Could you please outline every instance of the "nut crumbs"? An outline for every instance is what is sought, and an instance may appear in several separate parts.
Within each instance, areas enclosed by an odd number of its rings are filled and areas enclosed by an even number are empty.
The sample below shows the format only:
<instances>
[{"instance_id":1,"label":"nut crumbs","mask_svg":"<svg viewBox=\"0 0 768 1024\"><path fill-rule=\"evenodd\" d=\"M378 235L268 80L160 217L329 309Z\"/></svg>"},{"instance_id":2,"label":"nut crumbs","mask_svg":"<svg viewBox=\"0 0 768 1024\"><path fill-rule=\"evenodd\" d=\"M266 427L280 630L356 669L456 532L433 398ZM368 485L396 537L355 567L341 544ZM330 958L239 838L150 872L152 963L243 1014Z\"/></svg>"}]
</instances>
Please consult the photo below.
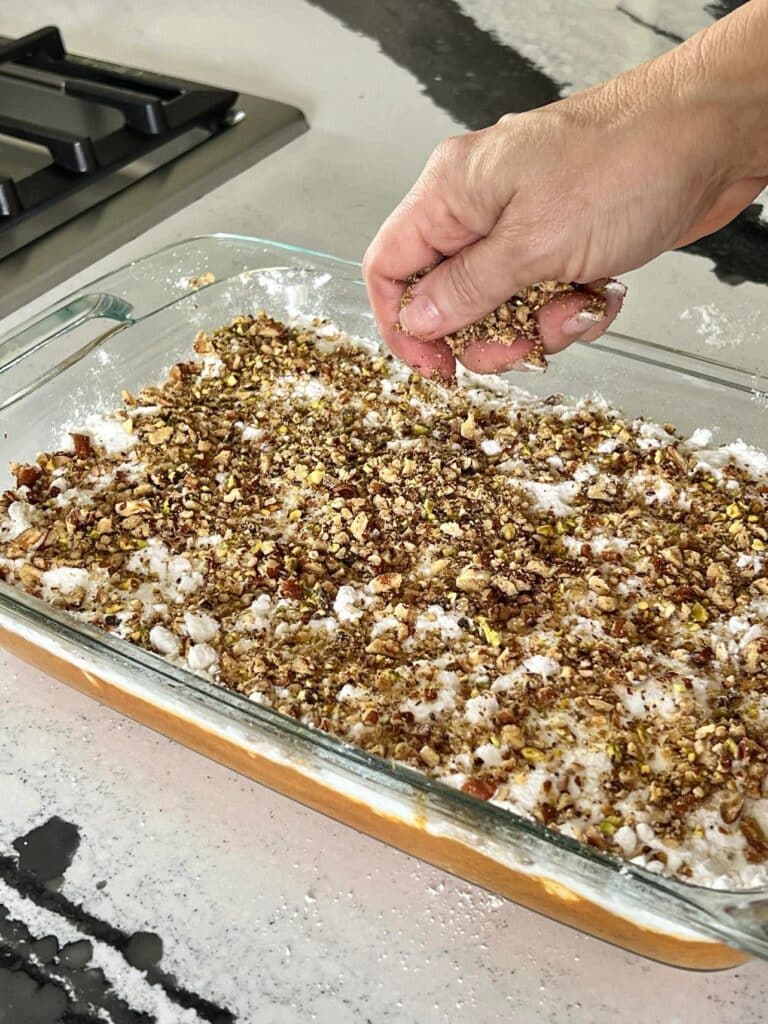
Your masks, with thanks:
<instances>
[{"instance_id":1,"label":"nut crumbs","mask_svg":"<svg viewBox=\"0 0 768 1024\"><path fill-rule=\"evenodd\" d=\"M68 450L42 453L32 465L13 464L17 485L0 499L0 572L8 582L302 722L409 765L597 847L667 874L707 882L714 849L728 878L768 863L765 790L768 767L768 574L766 567L768 474L753 469L743 455L714 461L672 429L629 419L602 401L541 400L470 375L465 390L426 381L317 321L285 325L261 312L196 336L194 358L173 367L165 384L128 394L116 417L132 447L113 452L81 427Z\"/></svg>"},{"instance_id":2,"label":"nut crumbs","mask_svg":"<svg viewBox=\"0 0 768 1024\"><path fill-rule=\"evenodd\" d=\"M533 341L532 349L520 360L528 369L538 372L545 372L548 365L540 337L535 314L549 301L557 296L584 290L577 284L553 281L543 281L529 286L514 295L496 309L478 321L447 335L443 339L455 355L459 356L474 342L493 342L510 346L521 340ZM414 286L436 264L433 264L408 278L401 302L401 309L405 307L412 297ZM590 299L584 310L601 315L605 312L605 298L597 291L587 293ZM397 328L403 330L402 325L398 323Z\"/></svg>"}]
</instances>

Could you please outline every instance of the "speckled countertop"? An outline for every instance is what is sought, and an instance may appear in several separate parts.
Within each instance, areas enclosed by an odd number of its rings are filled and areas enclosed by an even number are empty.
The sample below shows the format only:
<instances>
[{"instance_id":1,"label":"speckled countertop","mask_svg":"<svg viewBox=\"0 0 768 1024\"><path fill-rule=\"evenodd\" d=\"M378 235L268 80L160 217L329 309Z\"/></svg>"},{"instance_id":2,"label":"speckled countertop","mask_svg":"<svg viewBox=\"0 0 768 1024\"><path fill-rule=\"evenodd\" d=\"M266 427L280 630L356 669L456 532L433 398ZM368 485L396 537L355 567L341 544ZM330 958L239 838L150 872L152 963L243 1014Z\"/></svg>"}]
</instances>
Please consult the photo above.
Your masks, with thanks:
<instances>
[{"instance_id":1,"label":"speckled countertop","mask_svg":"<svg viewBox=\"0 0 768 1024\"><path fill-rule=\"evenodd\" d=\"M700 976L650 964L518 908L314 814L118 716L0 653L0 1024L207 1022L362 1024L437 1024L441 1022L689 1022L708 1017L722 1024L763 1022L768 998L768 971L757 962L724 974ZM216 11L216 42L211 42L211 5L197 0L161 5L129 0L108 12L98 0L29 1L3 13L0 30L11 36L56 22L73 50L269 95L301 105L313 126L307 135L45 297L45 304L93 276L173 240L208 231L239 230L358 258L375 227L412 181L434 143L504 101L490 82L477 93L477 72L499 65L523 70L524 87L540 102L646 57L710 19L701 2L586 2L538 4L533 28L521 0L432 0L403 6L388 35L372 13L380 5L300 0L233 2ZM635 275L621 328L754 368L767 368L768 306L765 272L748 254L765 211L757 205L748 228L737 229L716 252L668 255ZM449 53L477 46L487 59L474 64L451 59L441 71L423 45L423 19L430 16ZM38 967L20 970L32 945Z\"/></svg>"}]
</instances>

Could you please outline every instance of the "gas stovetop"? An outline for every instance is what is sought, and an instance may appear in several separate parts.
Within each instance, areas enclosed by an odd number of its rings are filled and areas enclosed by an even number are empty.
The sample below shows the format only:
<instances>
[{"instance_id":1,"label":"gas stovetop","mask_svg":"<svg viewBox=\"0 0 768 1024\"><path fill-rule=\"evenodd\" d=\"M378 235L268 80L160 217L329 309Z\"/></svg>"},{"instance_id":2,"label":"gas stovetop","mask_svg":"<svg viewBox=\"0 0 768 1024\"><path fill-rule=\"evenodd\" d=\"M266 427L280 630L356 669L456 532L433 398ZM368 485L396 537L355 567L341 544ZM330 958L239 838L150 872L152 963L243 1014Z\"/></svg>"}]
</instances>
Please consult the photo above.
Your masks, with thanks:
<instances>
[{"instance_id":1,"label":"gas stovetop","mask_svg":"<svg viewBox=\"0 0 768 1024\"><path fill-rule=\"evenodd\" d=\"M50 26L16 40L0 37L0 317L184 206L306 130L306 123L300 110L274 101L66 53L59 29Z\"/></svg>"}]
</instances>

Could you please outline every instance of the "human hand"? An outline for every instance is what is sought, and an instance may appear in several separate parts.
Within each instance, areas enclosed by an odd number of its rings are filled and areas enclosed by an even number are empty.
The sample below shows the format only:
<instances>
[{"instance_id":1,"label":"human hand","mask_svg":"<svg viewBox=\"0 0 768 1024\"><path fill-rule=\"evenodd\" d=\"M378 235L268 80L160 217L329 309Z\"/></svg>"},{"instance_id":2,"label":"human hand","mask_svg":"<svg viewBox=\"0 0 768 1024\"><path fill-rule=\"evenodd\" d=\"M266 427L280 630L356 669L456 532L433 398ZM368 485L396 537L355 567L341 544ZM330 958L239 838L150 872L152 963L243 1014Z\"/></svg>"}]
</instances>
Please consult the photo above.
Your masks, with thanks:
<instances>
[{"instance_id":1,"label":"human hand","mask_svg":"<svg viewBox=\"0 0 768 1024\"><path fill-rule=\"evenodd\" d=\"M374 313L388 346L412 367L427 375L454 376L455 360L442 336L481 318L523 287L544 279L587 283L603 281L640 266L665 250L681 246L728 223L768 182L743 156L743 144L729 102L714 102L700 40L696 37L675 51L588 91L530 113L506 116L492 127L447 140L436 149L414 187L381 228L365 255L364 272ZM554 354L576 340L593 341L607 328L621 308L625 288L617 283L607 288L605 315L598 322L581 314L591 297L577 291L552 300L536 314L544 350ZM498 372L514 367L533 345L529 340L509 346L480 341L459 356L467 367L479 372ZM400 304L407 278L442 255L448 257L417 283L401 315Z\"/></svg>"}]
</instances>

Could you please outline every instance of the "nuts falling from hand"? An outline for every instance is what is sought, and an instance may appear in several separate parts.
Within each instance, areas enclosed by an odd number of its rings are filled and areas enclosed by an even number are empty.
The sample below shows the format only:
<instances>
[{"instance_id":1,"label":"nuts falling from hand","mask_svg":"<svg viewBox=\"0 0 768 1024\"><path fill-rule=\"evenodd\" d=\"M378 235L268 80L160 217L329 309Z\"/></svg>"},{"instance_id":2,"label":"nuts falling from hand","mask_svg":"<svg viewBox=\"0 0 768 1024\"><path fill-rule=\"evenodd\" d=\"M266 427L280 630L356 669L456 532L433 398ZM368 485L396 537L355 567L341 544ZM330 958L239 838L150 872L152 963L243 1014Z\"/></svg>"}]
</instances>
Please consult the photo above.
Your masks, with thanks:
<instances>
[{"instance_id":1,"label":"nuts falling from hand","mask_svg":"<svg viewBox=\"0 0 768 1024\"><path fill-rule=\"evenodd\" d=\"M533 342L532 348L520 361L525 367L536 372L545 372L548 364L540 338L536 314L543 305L557 297L577 292L584 292L590 298L583 310L601 316L605 313L606 301L600 290L586 292L581 286L571 283L552 281L543 281L529 286L517 293L496 309L478 321L447 335L443 339L455 355L459 356L471 345L477 342L492 342L509 346L524 340ZM415 284L436 265L433 264L408 278L401 300L401 309L405 308L413 295ZM401 330L406 330L400 322L396 327Z\"/></svg>"}]
</instances>

